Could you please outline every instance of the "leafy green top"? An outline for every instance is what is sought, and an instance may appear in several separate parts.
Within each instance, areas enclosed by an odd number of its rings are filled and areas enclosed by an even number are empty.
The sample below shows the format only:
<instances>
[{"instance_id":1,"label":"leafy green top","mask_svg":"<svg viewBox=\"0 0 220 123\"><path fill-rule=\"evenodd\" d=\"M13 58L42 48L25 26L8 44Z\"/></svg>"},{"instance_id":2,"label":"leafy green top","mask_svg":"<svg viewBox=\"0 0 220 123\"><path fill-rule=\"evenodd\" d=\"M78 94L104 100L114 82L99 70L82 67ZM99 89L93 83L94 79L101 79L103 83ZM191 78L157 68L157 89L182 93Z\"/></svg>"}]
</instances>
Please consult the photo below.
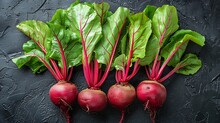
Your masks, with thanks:
<instances>
[{"instance_id":1,"label":"leafy green top","mask_svg":"<svg viewBox=\"0 0 220 123\"><path fill-rule=\"evenodd\" d=\"M82 56L80 51L82 47L81 46L78 42L74 40L75 38L65 27L56 23L45 23L41 21L30 20L28 21L24 21L17 25L17 28L31 39L31 40L23 44L24 55L18 57L13 59L12 61L20 68L25 65L31 68L31 70L35 73L39 73L43 71L47 68L57 80L67 80L70 78L72 71L68 69L81 64L81 56ZM57 11L56 15L55 13L56 17L60 11Z\"/></svg>"},{"instance_id":2,"label":"leafy green top","mask_svg":"<svg viewBox=\"0 0 220 123\"><path fill-rule=\"evenodd\" d=\"M145 54L146 47L147 43L152 31L151 28L151 20L143 13L136 13L138 14L130 15L129 18L129 25L123 41L127 43L121 43L121 45L125 45L126 46L122 46L121 51L122 54L115 58L114 65L116 69L117 70L116 75L117 82L126 82L130 80L137 72L139 68L139 65L138 65L141 58L144 58ZM129 75L129 70L133 62L135 62L134 68L133 72ZM126 38L128 35L128 41Z\"/></svg>"},{"instance_id":3,"label":"leafy green top","mask_svg":"<svg viewBox=\"0 0 220 123\"><path fill-rule=\"evenodd\" d=\"M205 37L198 33L194 31L188 30L176 30L179 28L178 23L178 18L176 9L174 6L164 5L163 6L156 9L155 7L149 6L144 10L146 15L150 16L152 19L152 23L153 31L150 39L148 44L147 45L145 57L140 62L142 66L148 65L148 68L146 68L146 72L148 76L149 79L155 80L161 82L165 80L169 77L175 72L180 73L186 75L193 74L197 72L201 66L201 60L198 59L196 55L192 54L188 54L184 55L187 46L189 41L192 41L197 44L201 46L203 46L205 41ZM173 66L174 68L173 70L168 73L168 74L161 78L161 76L164 70L167 65L169 66ZM153 15L148 13L151 12L153 13Z\"/></svg>"},{"instance_id":4,"label":"leafy green top","mask_svg":"<svg viewBox=\"0 0 220 123\"><path fill-rule=\"evenodd\" d=\"M25 65L30 67L34 73L39 73L43 71L47 68L57 80L69 80L72 73L72 67L83 64L84 75L89 86L99 88L106 79L112 65L116 68L116 76L117 82L127 82L136 74L140 66L139 65L143 66L147 65L146 70L149 79L156 80L161 82L165 80L175 72L187 75L196 73L201 66L201 60L199 60L195 54L184 54L189 41L191 41L203 47L205 41L205 37L195 31L187 30L179 30L177 10L174 6L164 5L158 8L154 6L147 6L142 13L130 14L130 10L121 6L113 13L109 11L110 5L107 3L103 2L99 4L94 3L92 4L87 2L81 3L77 0L66 9L58 9L50 21L46 23L39 21L31 20L22 22L16 26L18 29L30 38L30 40L23 44L24 55L13 59L12 61L20 68ZM161 76L164 70L167 65L175 68L162 78ZM134 62L133 72L129 74L129 70ZM99 69L105 67L105 71L102 75Z\"/></svg>"}]
</instances>

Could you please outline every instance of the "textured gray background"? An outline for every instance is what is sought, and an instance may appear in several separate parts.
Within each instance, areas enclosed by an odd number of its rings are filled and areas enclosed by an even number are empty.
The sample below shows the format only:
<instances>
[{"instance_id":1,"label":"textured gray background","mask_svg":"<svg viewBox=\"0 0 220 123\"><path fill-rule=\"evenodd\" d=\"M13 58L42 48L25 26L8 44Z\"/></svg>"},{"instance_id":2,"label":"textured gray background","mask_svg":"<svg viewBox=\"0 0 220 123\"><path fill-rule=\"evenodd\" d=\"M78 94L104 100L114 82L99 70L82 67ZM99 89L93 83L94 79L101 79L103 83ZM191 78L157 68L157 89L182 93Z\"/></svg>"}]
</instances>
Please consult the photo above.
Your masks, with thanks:
<instances>
[{"instance_id":1,"label":"textured gray background","mask_svg":"<svg viewBox=\"0 0 220 123\"><path fill-rule=\"evenodd\" d=\"M193 44L188 48L190 52L198 53L203 62L203 66L199 72L193 76L184 76L176 74L164 83L167 89L168 93L167 99L163 107L158 112L156 120L157 123L220 123L220 117L220 62L220 2L216 0L138 0L131 2L135 0L109 0L105 2L111 3L111 10L113 11L119 6L125 6L136 12L142 11L147 4L159 6L163 4L168 4L176 6L179 15L180 27L194 30L199 32L206 36L206 45L202 48L198 47ZM22 44L29 39L27 38L14 27L21 21L32 19L46 21L50 20L56 9L68 7L74 0L0 0L0 123L64 123L65 120L58 108L51 103L48 94L49 89L55 82L55 80L48 71L38 75L32 74L31 70L27 68L18 69L11 61L11 58L21 54L22 50ZM118 123L120 116L120 112L109 105L106 110L98 114L89 114L83 111L76 103L73 109L72 119L74 123ZM128 109L126 113L125 123L135 123L150 122L148 112L144 111L141 103L136 100ZM72 80L78 87L79 91L87 87L85 83L81 66L74 69ZM146 77L143 69L141 69L137 76L130 82L136 87L140 81L146 79ZM108 79L102 88L106 93L109 87L115 83L114 72L111 72ZM87 0L93 2L96 0Z\"/></svg>"}]
</instances>

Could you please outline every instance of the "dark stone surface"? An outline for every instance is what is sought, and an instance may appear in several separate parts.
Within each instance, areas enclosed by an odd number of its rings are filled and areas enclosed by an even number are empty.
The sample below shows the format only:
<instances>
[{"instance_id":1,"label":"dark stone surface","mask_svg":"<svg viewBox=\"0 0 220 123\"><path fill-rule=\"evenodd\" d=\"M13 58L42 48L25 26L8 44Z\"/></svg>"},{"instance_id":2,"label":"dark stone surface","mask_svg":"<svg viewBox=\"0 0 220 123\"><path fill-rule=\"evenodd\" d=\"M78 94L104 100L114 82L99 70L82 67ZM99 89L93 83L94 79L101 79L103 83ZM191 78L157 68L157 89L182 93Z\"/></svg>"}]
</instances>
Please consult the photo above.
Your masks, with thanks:
<instances>
[{"instance_id":1,"label":"dark stone surface","mask_svg":"<svg viewBox=\"0 0 220 123\"><path fill-rule=\"evenodd\" d=\"M203 48L193 45L189 47L189 50L193 52L198 53L203 62L203 67L195 76L184 76L176 74L164 83L168 92L167 99L163 107L158 111L156 121L158 123L220 123L220 46L220 2L217 0L134 0L109 0L108 1L111 5L111 10L115 10L119 6L125 6L136 12L142 11L147 4L159 6L163 4L168 4L176 6L179 15L180 25L181 28L188 28L199 32L206 36L206 44ZM1 0L0 3L0 123L64 123L65 120L58 108L51 103L48 94L49 89L55 82L55 80L48 71L38 75L32 74L31 70L27 68L18 69L11 61L11 58L22 53L22 44L29 39L26 37L15 28L16 24L24 20L32 19L45 21L49 21L56 9L68 7L72 0ZM89 114L85 112L76 104L75 104L72 116L72 122L77 123L118 123L120 116L120 112L109 105L106 110L98 114ZM135 123L150 122L148 112L144 111L141 103L136 100L128 109L126 113L125 123ZM86 87L81 67L75 68L72 80L77 85L79 90L81 90ZM111 84L115 84L114 73L112 71L102 88L106 93ZM136 87L139 81L146 79L143 69L141 69L137 76L130 82ZM96 0L87 0L90 2L94 2Z\"/></svg>"}]
</instances>

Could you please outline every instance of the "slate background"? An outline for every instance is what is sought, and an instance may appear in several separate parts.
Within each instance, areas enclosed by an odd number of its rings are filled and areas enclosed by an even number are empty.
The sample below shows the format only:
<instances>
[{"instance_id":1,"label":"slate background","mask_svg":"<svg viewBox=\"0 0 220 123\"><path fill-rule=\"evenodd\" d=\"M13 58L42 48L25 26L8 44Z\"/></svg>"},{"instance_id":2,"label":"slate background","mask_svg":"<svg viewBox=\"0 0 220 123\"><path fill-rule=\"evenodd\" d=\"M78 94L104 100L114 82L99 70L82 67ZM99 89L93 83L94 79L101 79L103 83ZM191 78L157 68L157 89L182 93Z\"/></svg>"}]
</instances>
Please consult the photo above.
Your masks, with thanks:
<instances>
[{"instance_id":1,"label":"slate background","mask_svg":"<svg viewBox=\"0 0 220 123\"><path fill-rule=\"evenodd\" d=\"M163 4L169 4L177 7L180 23L180 27L195 30L206 36L206 45L202 48L192 44L188 49L192 52L197 53L204 63L201 69L195 76L184 76L176 74L164 83L168 91L167 99L163 107L158 112L156 120L157 123L220 123L220 49L220 1L216 0L110 0L105 1L111 4L111 10L113 11L119 6L124 6L128 7L135 12L142 11L148 3L149 4L160 6ZM55 80L48 71L38 75L32 74L31 70L27 68L18 69L11 61L12 58L21 54L22 50L22 44L29 39L18 31L15 27L19 22L32 19L46 21L50 20L56 9L61 8L66 8L75 0L1 0L0 3L0 123L65 123L65 120L58 108L51 103L48 94L49 89L55 82ZM89 114L83 111L76 103L73 109L72 119L74 123L118 123L120 116L120 112L109 105L103 113L95 114ZM135 123L150 122L148 112L144 111L141 103L136 100L128 109L126 114L125 123ZM74 69L72 80L78 87L79 91L87 87L83 75L82 68L78 67ZM146 77L143 69L141 69L137 76L130 82L136 87L139 81L146 79ZM106 92L111 85L115 83L114 72L111 73L102 88ZM102 0L86 0L92 2L96 1L100 2Z\"/></svg>"}]
</instances>

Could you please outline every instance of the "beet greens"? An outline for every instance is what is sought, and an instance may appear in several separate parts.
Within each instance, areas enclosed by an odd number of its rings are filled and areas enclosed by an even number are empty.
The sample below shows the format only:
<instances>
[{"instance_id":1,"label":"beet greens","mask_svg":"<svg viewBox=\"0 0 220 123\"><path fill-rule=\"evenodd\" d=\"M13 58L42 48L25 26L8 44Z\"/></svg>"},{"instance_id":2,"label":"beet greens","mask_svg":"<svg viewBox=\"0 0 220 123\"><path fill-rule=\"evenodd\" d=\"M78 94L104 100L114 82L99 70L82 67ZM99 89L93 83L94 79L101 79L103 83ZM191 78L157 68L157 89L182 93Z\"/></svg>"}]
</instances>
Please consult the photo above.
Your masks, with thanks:
<instances>
[{"instance_id":1,"label":"beet greens","mask_svg":"<svg viewBox=\"0 0 220 123\"><path fill-rule=\"evenodd\" d=\"M86 2L81 3L77 0L66 9L58 9L50 21L46 23L41 21L32 20L24 21L17 25L18 29L31 39L23 44L24 54L11 60L20 68L27 65L34 73L40 73L48 69L52 75L58 82L50 88L49 96L52 102L61 109L65 116L67 123L70 123L70 112L74 101L78 98L79 105L87 112L96 112L101 111L107 106L107 97L111 105L120 110L122 114L119 122L122 123L123 121L126 108L133 102L136 96L136 92L134 87L129 82L137 73L141 65L145 66L146 74L149 80L145 80L140 83L137 88L137 97L144 105L144 110L149 109L151 122L155 123L156 112L162 106L166 99L166 88L161 84L175 73L186 75L195 74L200 68L202 64L201 60L194 54L190 53L184 53L190 41L203 47L205 42L205 37L195 31L184 29L179 30L177 10L174 6L164 5L158 8L157 7L148 5L141 13L131 14L129 9L120 6L114 13L109 11L110 7L108 3L103 2L99 4ZM73 66L77 66L82 64L84 75L88 88L81 91L77 97L78 92L76 86L70 81L73 71ZM107 95L100 89L107 77L112 67L116 68L115 78L117 83L110 87ZM169 72L163 73L167 66L174 68Z\"/></svg>"},{"instance_id":2,"label":"beet greens","mask_svg":"<svg viewBox=\"0 0 220 123\"><path fill-rule=\"evenodd\" d=\"M105 71L108 72L103 75L105 75L100 81L98 84L98 86L102 85L102 84L105 80L111 67L113 60L115 56L116 48L119 42L120 38L123 28L126 23L127 16L128 16L130 11L126 8L119 7L113 15L107 18L107 22L103 25L103 36L99 43L98 42L97 47L95 51L97 61L103 65L107 66Z\"/></svg>"},{"instance_id":3,"label":"beet greens","mask_svg":"<svg viewBox=\"0 0 220 123\"><path fill-rule=\"evenodd\" d=\"M146 65L146 73L149 80L141 82L137 88L137 95L139 100L144 103L146 109L150 110L150 116L153 123L155 122L156 111L161 107L164 102L166 98L166 89L161 83L167 79L175 73L179 73L184 75L188 75L196 73L200 69L201 65L201 60L194 54L189 53L184 55L184 53L187 47L188 42L191 41L201 46L204 46L205 39L202 35L196 32L189 30L178 30L179 27L178 22L178 18L176 9L174 6L164 5L156 9L156 8L152 6L148 7L144 10L146 15L152 17L152 34L150 39L147 45L146 50L145 58L141 59L140 63L144 66ZM165 71L166 66L171 66L175 68L165 75L163 75L164 69Z\"/></svg>"},{"instance_id":4,"label":"beet greens","mask_svg":"<svg viewBox=\"0 0 220 123\"><path fill-rule=\"evenodd\" d=\"M160 7L156 10L154 15L152 19L153 31L152 35L146 48L146 53L145 58L141 60L141 65L149 65L146 69L147 74L150 80L156 80L162 82L172 75L172 74L176 72L179 73L186 75L193 74L197 72L201 66L201 62L196 56L192 54L188 54L183 57L185 50L189 41L191 41L203 47L205 39L201 34L190 30L176 30L179 28L178 21L177 13L175 7L166 5ZM173 71L166 76L162 78L161 77L164 70L167 65L175 67ZM191 61L195 60L195 62ZM190 60L191 62L187 61Z\"/></svg>"},{"instance_id":5,"label":"beet greens","mask_svg":"<svg viewBox=\"0 0 220 123\"><path fill-rule=\"evenodd\" d=\"M62 26L58 24L41 22L41 21L30 20L28 21L24 21L17 25L17 28L31 39L31 40L23 44L24 55L18 57L11 60L20 68L25 65L31 68L34 73L38 73L42 72L47 69L50 71L53 76L58 82L58 83L51 87L50 94L51 101L60 108L65 115L67 122L70 122L69 112L74 101L75 101L77 94L77 89L75 85L69 82L72 75L73 70L73 66L78 66L81 62L81 52L78 51L81 50L81 46L79 43L75 42L73 37L71 37L71 33ZM61 93L59 88L66 88ZM67 95L62 95L62 93L70 93Z\"/></svg>"},{"instance_id":6,"label":"beet greens","mask_svg":"<svg viewBox=\"0 0 220 123\"><path fill-rule=\"evenodd\" d=\"M152 31L151 28L151 20L147 18L147 16L143 13L136 13L138 14L133 14L128 17L129 19L129 24L125 31L126 31L125 34L122 39L120 50L121 55L120 55L116 58L114 62L114 66L116 69L116 73L115 77L117 82L115 85L111 86L108 92L108 94L109 102L115 107L120 110L121 110L122 114L121 118L120 123L123 121L125 109L134 101L136 95L134 87L130 84L129 85L129 80L135 76L139 69L140 68L139 63L140 59L145 57L143 56L145 56L146 45L150 36ZM130 74L130 69L132 65L133 64L134 64L133 70Z\"/></svg>"},{"instance_id":7,"label":"beet greens","mask_svg":"<svg viewBox=\"0 0 220 123\"><path fill-rule=\"evenodd\" d=\"M108 3L94 4L83 3L79 3L74 5L67 9L67 17L70 22L70 29L77 33L77 35L82 44L83 49L82 52L83 55L82 60L84 74L86 81L88 85L88 89L83 90L78 97L78 101L82 108L89 112L90 111L100 111L104 109L107 103L107 98L105 94L99 89L104 82L107 77L110 70L118 42L120 37L121 31L125 23L126 18L129 13L128 9L122 7L118 8L114 14L108 11L109 7ZM106 69L102 72L102 68ZM78 11L82 9L84 11ZM92 96L91 93L95 93Z\"/></svg>"}]
</instances>

